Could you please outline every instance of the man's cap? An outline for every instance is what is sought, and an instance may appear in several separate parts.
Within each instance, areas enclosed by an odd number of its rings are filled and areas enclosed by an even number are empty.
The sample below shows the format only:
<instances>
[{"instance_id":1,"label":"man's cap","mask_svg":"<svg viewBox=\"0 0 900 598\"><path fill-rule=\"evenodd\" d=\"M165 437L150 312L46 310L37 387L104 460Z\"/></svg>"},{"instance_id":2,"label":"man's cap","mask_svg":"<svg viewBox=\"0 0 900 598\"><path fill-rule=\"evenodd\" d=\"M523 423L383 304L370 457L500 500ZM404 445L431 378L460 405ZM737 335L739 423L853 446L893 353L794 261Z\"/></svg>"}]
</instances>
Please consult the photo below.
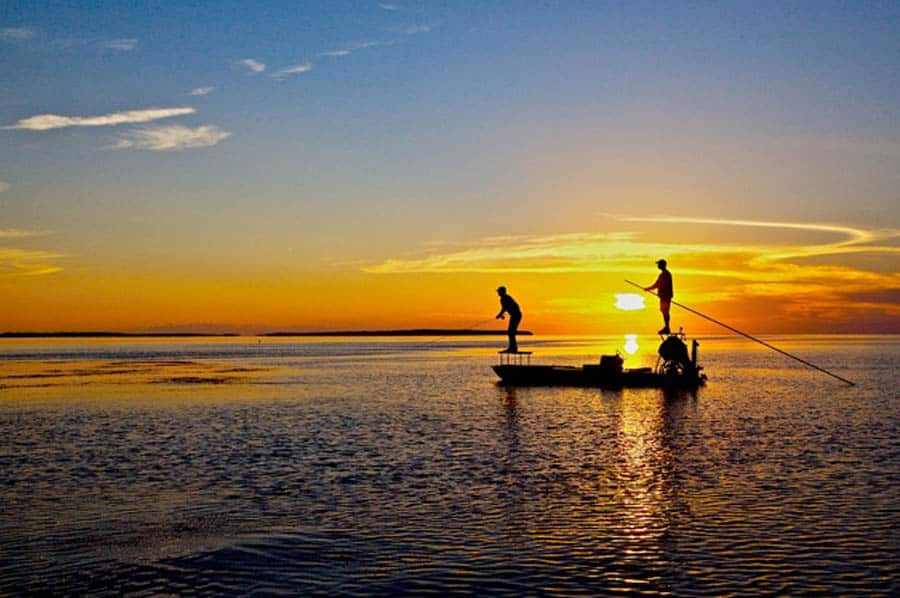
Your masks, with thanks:
<instances>
[{"instance_id":1,"label":"man's cap","mask_svg":"<svg viewBox=\"0 0 900 598\"><path fill-rule=\"evenodd\" d=\"M499 293L501 291L505 292L506 291L506 287L505 286L501 286L496 289Z\"/></svg>"},{"instance_id":2,"label":"man's cap","mask_svg":"<svg viewBox=\"0 0 900 598\"><path fill-rule=\"evenodd\" d=\"M663 266L667 265L667 261L664 259L660 259L655 263L658 265L663 265Z\"/></svg>"}]
</instances>

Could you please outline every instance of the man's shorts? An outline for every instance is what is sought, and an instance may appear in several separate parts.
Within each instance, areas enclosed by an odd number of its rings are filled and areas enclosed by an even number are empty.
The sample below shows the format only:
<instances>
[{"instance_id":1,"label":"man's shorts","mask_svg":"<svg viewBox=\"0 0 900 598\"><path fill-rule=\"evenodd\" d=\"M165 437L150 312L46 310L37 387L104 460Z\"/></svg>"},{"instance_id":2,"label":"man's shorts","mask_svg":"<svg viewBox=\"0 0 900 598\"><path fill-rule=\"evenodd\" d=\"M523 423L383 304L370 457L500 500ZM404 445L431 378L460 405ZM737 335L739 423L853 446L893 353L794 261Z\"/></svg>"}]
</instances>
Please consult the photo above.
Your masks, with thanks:
<instances>
[{"instance_id":1,"label":"man's shorts","mask_svg":"<svg viewBox=\"0 0 900 598\"><path fill-rule=\"evenodd\" d=\"M660 299L660 311L663 313L669 313L670 309L671 300L669 299Z\"/></svg>"}]
</instances>

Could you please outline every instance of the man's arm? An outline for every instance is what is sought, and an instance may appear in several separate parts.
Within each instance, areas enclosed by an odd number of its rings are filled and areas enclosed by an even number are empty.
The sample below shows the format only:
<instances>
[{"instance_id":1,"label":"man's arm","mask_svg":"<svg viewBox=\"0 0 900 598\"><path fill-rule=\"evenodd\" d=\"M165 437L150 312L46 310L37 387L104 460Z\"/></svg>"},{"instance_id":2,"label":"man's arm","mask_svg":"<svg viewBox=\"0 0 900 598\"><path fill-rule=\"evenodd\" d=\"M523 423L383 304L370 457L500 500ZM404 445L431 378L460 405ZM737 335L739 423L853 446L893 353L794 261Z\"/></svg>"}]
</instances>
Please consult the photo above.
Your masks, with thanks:
<instances>
[{"instance_id":1,"label":"man's arm","mask_svg":"<svg viewBox=\"0 0 900 598\"><path fill-rule=\"evenodd\" d=\"M660 273L660 274L653 285L644 288L645 291L650 291L656 289L661 285L662 279L662 273Z\"/></svg>"}]
</instances>

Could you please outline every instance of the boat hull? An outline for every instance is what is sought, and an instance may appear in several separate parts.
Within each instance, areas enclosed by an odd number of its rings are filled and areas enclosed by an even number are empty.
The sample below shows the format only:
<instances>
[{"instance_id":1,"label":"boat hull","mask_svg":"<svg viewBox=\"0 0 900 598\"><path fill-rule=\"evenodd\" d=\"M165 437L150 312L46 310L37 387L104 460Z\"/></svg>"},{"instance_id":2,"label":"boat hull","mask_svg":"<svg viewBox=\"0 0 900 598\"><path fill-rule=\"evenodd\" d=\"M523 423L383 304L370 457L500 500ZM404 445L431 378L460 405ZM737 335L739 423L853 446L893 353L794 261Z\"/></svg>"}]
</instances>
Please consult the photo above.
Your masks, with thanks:
<instances>
[{"instance_id":1,"label":"boat hull","mask_svg":"<svg viewBox=\"0 0 900 598\"><path fill-rule=\"evenodd\" d=\"M655 372L648 368L628 369L617 371L590 365L583 366L523 365L502 364L491 366L503 384L518 386L570 386L612 388L638 387L679 388L695 388L704 384L706 377L702 374L664 374Z\"/></svg>"}]
</instances>

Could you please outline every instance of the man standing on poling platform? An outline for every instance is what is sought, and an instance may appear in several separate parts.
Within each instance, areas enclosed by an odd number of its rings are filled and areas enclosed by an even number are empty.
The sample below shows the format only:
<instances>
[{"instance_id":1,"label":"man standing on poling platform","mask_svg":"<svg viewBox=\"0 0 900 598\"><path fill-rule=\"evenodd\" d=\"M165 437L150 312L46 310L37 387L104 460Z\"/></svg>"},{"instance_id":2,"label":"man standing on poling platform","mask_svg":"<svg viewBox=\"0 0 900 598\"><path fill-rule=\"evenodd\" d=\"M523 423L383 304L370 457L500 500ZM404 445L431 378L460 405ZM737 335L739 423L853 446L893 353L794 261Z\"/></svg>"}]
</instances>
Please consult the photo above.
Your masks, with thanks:
<instances>
[{"instance_id":1,"label":"man standing on poling platform","mask_svg":"<svg viewBox=\"0 0 900 598\"><path fill-rule=\"evenodd\" d=\"M651 291L656 289L660 302L660 312L662 313L664 321L664 327L658 331L658 334L670 334L670 311L671 301L674 295L673 288L672 275L667 269L667 263L665 259L660 259L656 263L661 272L653 285L644 288L645 291Z\"/></svg>"},{"instance_id":2,"label":"man standing on poling platform","mask_svg":"<svg viewBox=\"0 0 900 598\"><path fill-rule=\"evenodd\" d=\"M516 336L517 329L522 317L521 311L518 304L511 296L507 294L505 286L501 286L496 290L500 298L501 308L500 312L497 314L496 319L504 319L504 314L508 313L510 317L508 328L509 345L505 352L510 353L517 353L518 351Z\"/></svg>"}]
</instances>

